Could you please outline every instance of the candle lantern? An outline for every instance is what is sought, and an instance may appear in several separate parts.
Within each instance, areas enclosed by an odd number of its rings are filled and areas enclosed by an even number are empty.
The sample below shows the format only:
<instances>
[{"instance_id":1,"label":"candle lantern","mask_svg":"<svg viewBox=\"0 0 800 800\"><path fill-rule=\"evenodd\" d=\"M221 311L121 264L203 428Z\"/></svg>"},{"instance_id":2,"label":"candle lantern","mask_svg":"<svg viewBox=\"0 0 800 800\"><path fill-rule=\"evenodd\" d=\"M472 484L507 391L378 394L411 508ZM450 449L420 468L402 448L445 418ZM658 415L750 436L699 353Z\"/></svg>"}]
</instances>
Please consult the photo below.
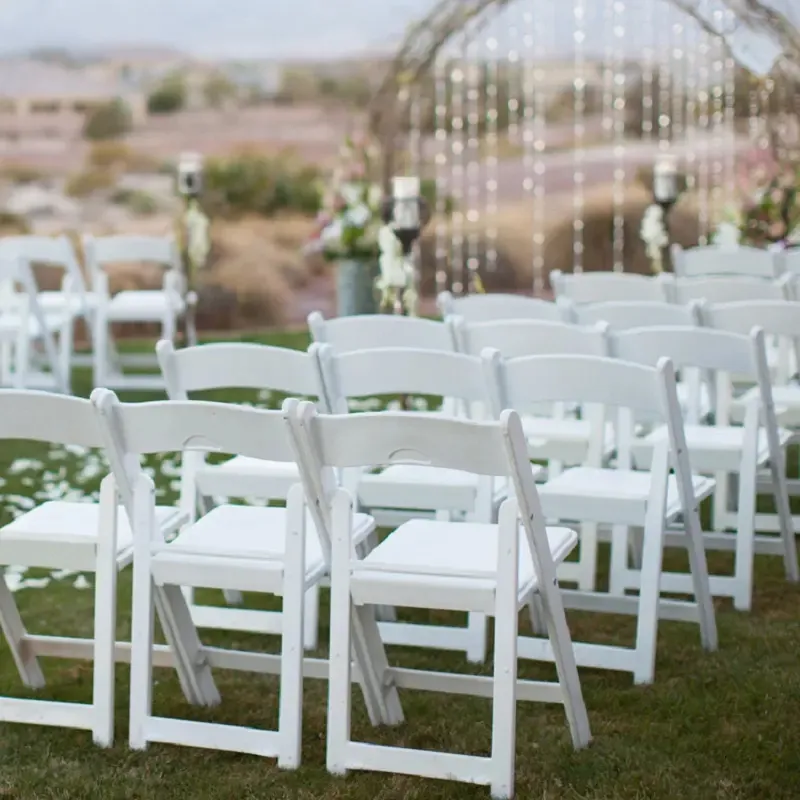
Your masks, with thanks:
<instances>
[{"instance_id":1,"label":"candle lantern","mask_svg":"<svg viewBox=\"0 0 800 800\"><path fill-rule=\"evenodd\" d=\"M669 215L680 195L678 167L676 158L670 155L661 155L655 163L653 177L653 194L655 203L661 207L663 214L662 218L667 241L663 251L662 264L664 269L671 269L671 247L672 243L669 222Z\"/></svg>"},{"instance_id":2,"label":"candle lantern","mask_svg":"<svg viewBox=\"0 0 800 800\"><path fill-rule=\"evenodd\" d=\"M430 221L430 211L427 203L421 195L421 186L419 177L394 177L392 183L392 194L383 201L381 213L385 228L380 241L381 251L381 268L380 287L382 291L382 310L389 308L396 314L414 314L416 301L415 246L425 226Z\"/></svg>"},{"instance_id":3,"label":"candle lantern","mask_svg":"<svg viewBox=\"0 0 800 800\"><path fill-rule=\"evenodd\" d=\"M184 207L180 224L184 270L180 290L183 296L186 307L184 319L184 343L189 346L197 343L196 324L196 312L198 299L196 289L197 274L206 264L210 248L209 221L200 204L200 199L203 189L203 161L201 155L194 153L183 153L179 159L177 169L177 190L184 200Z\"/></svg>"}]
</instances>

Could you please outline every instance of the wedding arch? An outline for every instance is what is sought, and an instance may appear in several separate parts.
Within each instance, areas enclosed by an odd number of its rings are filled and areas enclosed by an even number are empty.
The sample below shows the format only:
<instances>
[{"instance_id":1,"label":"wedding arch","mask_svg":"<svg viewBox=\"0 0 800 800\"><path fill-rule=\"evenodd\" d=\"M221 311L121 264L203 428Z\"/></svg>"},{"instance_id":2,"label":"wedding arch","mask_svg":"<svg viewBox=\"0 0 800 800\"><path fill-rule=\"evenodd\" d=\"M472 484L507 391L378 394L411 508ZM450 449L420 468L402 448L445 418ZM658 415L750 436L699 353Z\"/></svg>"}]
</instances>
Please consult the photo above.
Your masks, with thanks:
<instances>
[{"instance_id":1,"label":"wedding arch","mask_svg":"<svg viewBox=\"0 0 800 800\"><path fill-rule=\"evenodd\" d=\"M410 26L371 105L370 124L384 151L384 178L404 169L421 173L435 184L439 222L436 237L437 284L468 292L480 261L491 272L496 253L498 192L503 153L517 152L520 195L530 201L534 289L544 286L544 230L548 207L548 168L557 152L572 153L575 269L581 270L583 258L583 216L587 177L594 169L592 147L607 147L613 210L613 268L624 269L625 237L639 236L625 221L625 193L634 172L642 172L641 153L649 139L655 152L676 153L689 188L697 197L699 241L703 243L737 192L737 158L743 137L765 152L781 147L780 134L800 108L800 3L788 0L571 0L572 55L556 64L547 51L556 29L554 0L436 0L427 14ZM588 52L589 24L595 43L598 23L606 32L602 54ZM571 148L557 142L556 126L560 135L571 127ZM457 210L443 220L447 203Z\"/></svg>"}]
</instances>

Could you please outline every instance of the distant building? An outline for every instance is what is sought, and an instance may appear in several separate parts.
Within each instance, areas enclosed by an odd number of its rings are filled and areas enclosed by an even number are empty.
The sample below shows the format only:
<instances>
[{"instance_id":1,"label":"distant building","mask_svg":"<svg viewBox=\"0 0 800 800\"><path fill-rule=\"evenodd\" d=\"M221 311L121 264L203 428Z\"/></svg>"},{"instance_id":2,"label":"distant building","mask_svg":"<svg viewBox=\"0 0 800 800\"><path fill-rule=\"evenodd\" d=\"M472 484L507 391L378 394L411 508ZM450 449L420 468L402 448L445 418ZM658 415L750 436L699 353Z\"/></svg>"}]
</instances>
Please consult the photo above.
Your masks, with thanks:
<instances>
[{"instance_id":1,"label":"distant building","mask_svg":"<svg viewBox=\"0 0 800 800\"><path fill-rule=\"evenodd\" d=\"M87 70L33 60L0 60L0 124L7 126L15 120L24 121L22 127L30 128L38 117L46 127L55 118L82 115L93 108L119 98L125 102L130 110L134 124L141 122L147 117L146 97L141 93L132 89L129 83L110 76L102 76Z\"/></svg>"}]
</instances>

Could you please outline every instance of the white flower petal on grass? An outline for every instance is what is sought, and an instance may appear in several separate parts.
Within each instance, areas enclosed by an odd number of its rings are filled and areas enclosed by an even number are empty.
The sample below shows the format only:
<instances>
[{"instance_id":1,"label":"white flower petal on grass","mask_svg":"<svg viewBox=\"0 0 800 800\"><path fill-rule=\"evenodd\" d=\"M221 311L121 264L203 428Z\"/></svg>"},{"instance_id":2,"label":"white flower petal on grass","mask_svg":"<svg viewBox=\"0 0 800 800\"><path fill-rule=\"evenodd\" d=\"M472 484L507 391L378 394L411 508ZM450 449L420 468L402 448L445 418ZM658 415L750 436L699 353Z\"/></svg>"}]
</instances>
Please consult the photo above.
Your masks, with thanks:
<instances>
[{"instance_id":1,"label":"white flower petal on grass","mask_svg":"<svg viewBox=\"0 0 800 800\"><path fill-rule=\"evenodd\" d=\"M73 575L77 574L75 570L63 569L59 569L51 572L50 577L54 580L62 580Z\"/></svg>"},{"instance_id":2,"label":"white flower petal on grass","mask_svg":"<svg viewBox=\"0 0 800 800\"><path fill-rule=\"evenodd\" d=\"M27 589L42 589L47 587L51 580L49 577L43 577L41 578L27 578L20 583L18 590Z\"/></svg>"},{"instance_id":3,"label":"white flower petal on grass","mask_svg":"<svg viewBox=\"0 0 800 800\"><path fill-rule=\"evenodd\" d=\"M38 460L25 458L19 458L14 460L8 468L8 474L15 475L31 471L40 472L45 469L45 464Z\"/></svg>"},{"instance_id":4,"label":"white flower petal on grass","mask_svg":"<svg viewBox=\"0 0 800 800\"><path fill-rule=\"evenodd\" d=\"M91 584L83 574L79 574L75 580L73 584L73 588L80 590L85 590L91 588Z\"/></svg>"}]
</instances>

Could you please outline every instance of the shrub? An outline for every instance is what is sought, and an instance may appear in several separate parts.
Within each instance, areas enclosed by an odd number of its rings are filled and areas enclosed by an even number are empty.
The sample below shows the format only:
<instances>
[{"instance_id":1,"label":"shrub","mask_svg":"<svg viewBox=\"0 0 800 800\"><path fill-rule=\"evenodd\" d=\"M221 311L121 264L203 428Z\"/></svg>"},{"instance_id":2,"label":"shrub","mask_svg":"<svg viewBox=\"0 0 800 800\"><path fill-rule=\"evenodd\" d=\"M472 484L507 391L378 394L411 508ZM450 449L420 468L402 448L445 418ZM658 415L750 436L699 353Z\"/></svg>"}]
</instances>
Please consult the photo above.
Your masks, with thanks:
<instances>
[{"instance_id":1,"label":"shrub","mask_svg":"<svg viewBox=\"0 0 800 800\"><path fill-rule=\"evenodd\" d=\"M203 92L206 104L212 108L219 108L224 105L227 101L235 99L238 93L238 89L234 83L222 73L214 73L208 77L203 87Z\"/></svg>"},{"instance_id":2,"label":"shrub","mask_svg":"<svg viewBox=\"0 0 800 800\"><path fill-rule=\"evenodd\" d=\"M316 213L320 207L319 173L315 167L302 164L285 155L272 158L255 153L245 153L233 157L212 159L207 162L205 172L206 194L205 204L210 214L228 217L249 214L257 214L268 216L284 211L294 211L310 214Z\"/></svg>"},{"instance_id":3,"label":"shrub","mask_svg":"<svg viewBox=\"0 0 800 800\"><path fill-rule=\"evenodd\" d=\"M147 216L155 214L159 208L157 201L151 194L141 190L119 189L112 195L111 200L114 203L126 207L136 215Z\"/></svg>"},{"instance_id":4,"label":"shrub","mask_svg":"<svg viewBox=\"0 0 800 800\"><path fill-rule=\"evenodd\" d=\"M85 122L83 132L84 138L97 141L121 138L131 130L131 116L129 110L123 101L117 99L107 103L103 104L96 107L88 113Z\"/></svg>"},{"instance_id":5,"label":"shrub","mask_svg":"<svg viewBox=\"0 0 800 800\"><path fill-rule=\"evenodd\" d=\"M111 140L98 142L92 145L88 158L88 162L91 167L103 170L119 168L127 172L155 172L158 167L158 162L146 154L132 150L126 143L119 141Z\"/></svg>"},{"instance_id":6,"label":"shrub","mask_svg":"<svg viewBox=\"0 0 800 800\"><path fill-rule=\"evenodd\" d=\"M3 167L0 171L0 178L15 184L29 184L42 180L45 176L42 172L34 167L22 164L10 164Z\"/></svg>"},{"instance_id":7,"label":"shrub","mask_svg":"<svg viewBox=\"0 0 800 800\"><path fill-rule=\"evenodd\" d=\"M24 235L30 233L30 228L27 222L22 216L14 214L10 212L0 211L0 235Z\"/></svg>"},{"instance_id":8,"label":"shrub","mask_svg":"<svg viewBox=\"0 0 800 800\"><path fill-rule=\"evenodd\" d=\"M173 75L166 78L149 96L147 102L148 112L152 114L169 114L177 112L183 109L186 103L187 91L184 79L179 75Z\"/></svg>"},{"instance_id":9,"label":"shrub","mask_svg":"<svg viewBox=\"0 0 800 800\"><path fill-rule=\"evenodd\" d=\"M84 198L96 192L108 189L114 185L115 179L113 173L107 170L95 168L91 168L75 174L68 179L65 188L65 192L68 196L78 198Z\"/></svg>"}]
</instances>

